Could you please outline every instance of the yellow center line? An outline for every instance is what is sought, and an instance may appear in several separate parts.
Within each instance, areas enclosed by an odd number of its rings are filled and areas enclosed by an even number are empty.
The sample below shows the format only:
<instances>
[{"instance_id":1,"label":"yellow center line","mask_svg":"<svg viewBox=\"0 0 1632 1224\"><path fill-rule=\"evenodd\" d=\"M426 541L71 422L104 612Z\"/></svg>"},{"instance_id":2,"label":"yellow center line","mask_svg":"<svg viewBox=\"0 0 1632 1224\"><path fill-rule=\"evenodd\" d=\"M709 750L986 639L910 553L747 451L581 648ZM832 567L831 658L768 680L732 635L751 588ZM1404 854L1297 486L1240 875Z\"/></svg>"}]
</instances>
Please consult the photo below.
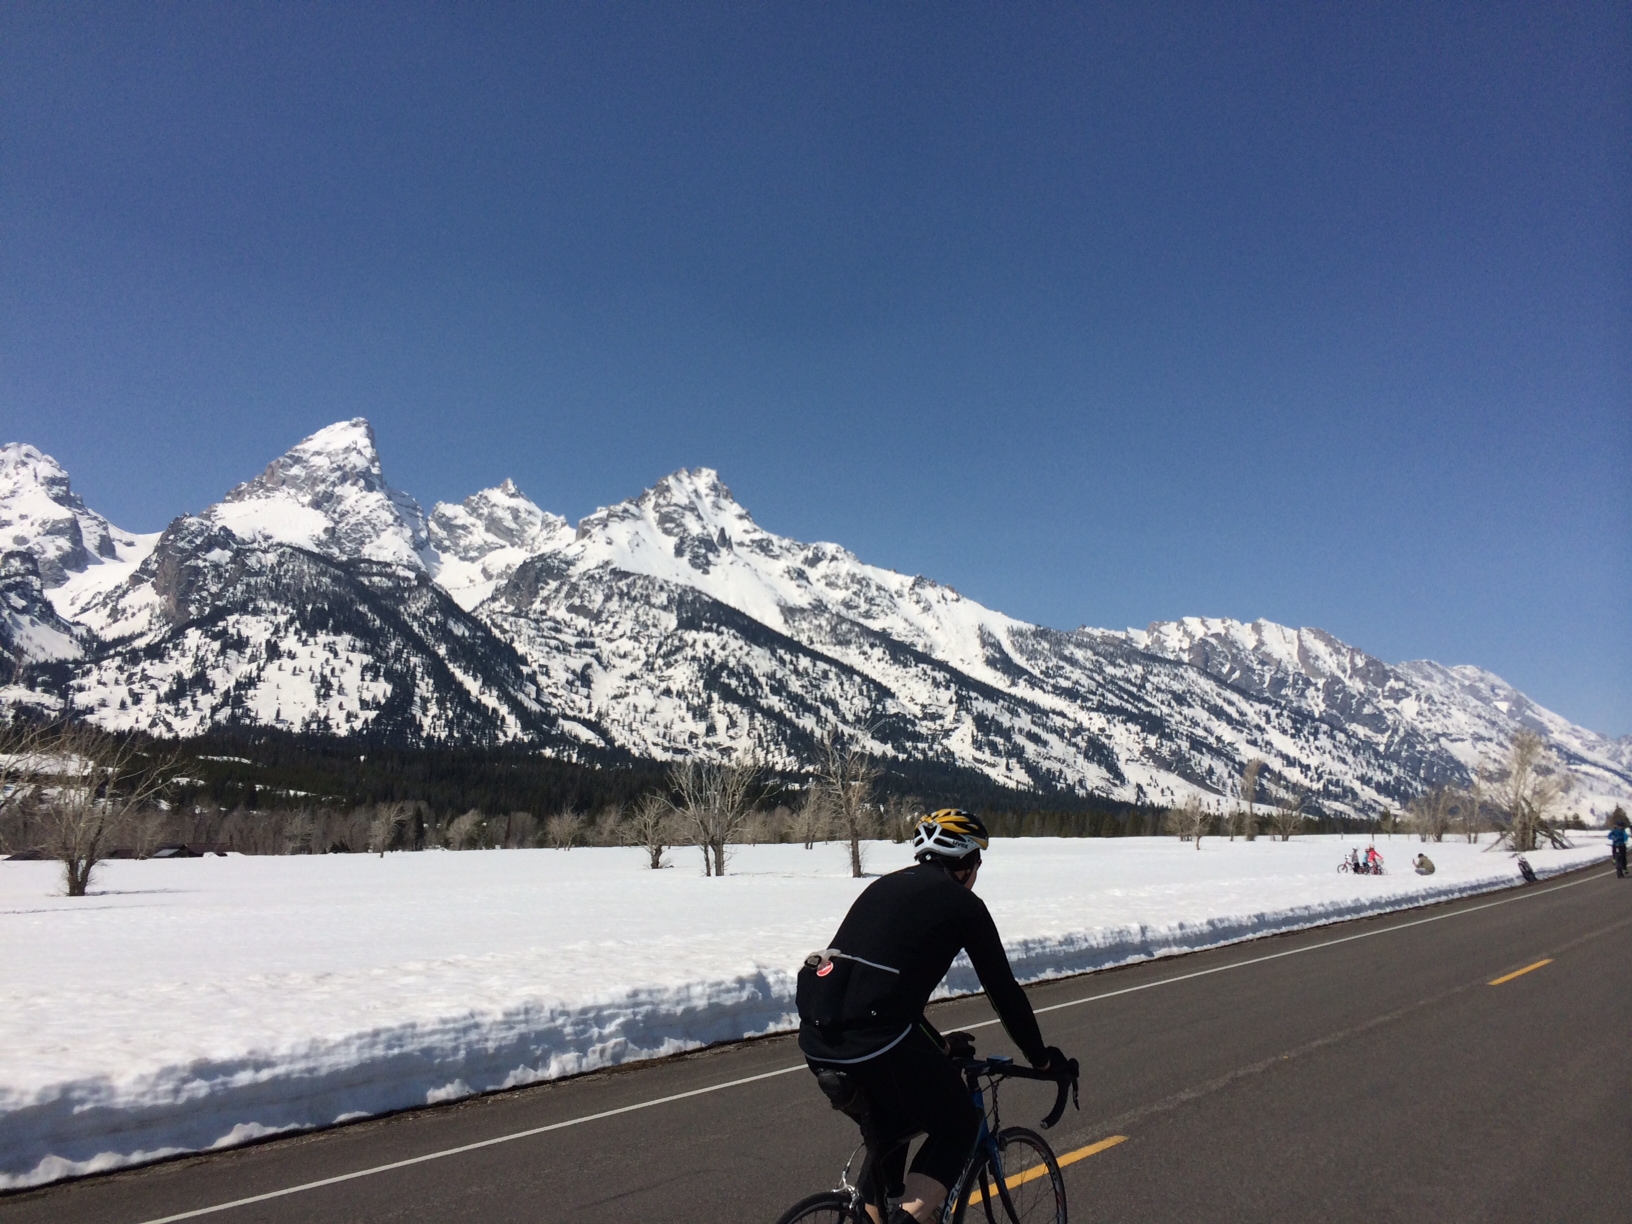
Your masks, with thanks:
<instances>
[{"instance_id":1,"label":"yellow center line","mask_svg":"<svg viewBox=\"0 0 1632 1224\"><path fill-rule=\"evenodd\" d=\"M1094 1155L1126 1141L1127 1136L1116 1135L1076 1150L1057 1156L1057 1164L1062 1167ZM1040 1164L1030 1169L1005 1178L1005 1187L1011 1190L1025 1183L1048 1174L1049 1170L1047 1164ZM983 1197L982 1192L976 1188L968 1201L972 1205L981 1202Z\"/></svg>"},{"instance_id":2,"label":"yellow center line","mask_svg":"<svg viewBox=\"0 0 1632 1224\"><path fill-rule=\"evenodd\" d=\"M1513 972L1486 983L1491 986L1498 986L1551 963L1553 958L1548 958L1536 962Z\"/></svg>"}]
</instances>

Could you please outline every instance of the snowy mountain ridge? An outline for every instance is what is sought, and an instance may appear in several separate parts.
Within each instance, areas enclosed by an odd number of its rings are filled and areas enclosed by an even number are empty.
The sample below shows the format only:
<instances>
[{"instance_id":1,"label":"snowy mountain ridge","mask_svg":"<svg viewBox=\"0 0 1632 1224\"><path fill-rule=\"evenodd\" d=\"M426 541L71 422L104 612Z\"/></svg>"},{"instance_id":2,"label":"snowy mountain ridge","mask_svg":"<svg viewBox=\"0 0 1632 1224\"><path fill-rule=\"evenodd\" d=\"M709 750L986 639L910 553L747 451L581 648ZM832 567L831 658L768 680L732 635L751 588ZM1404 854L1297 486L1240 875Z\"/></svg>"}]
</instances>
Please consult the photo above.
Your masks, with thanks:
<instances>
[{"instance_id":1,"label":"snowy mountain ridge","mask_svg":"<svg viewBox=\"0 0 1632 1224\"><path fill-rule=\"evenodd\" d=\"M1193 617L1128 631L1129 641L1149 652L1188 662L1238 688L1298 704L1316 717L1332 717L1351 729L1383 739L1409 725L1430 733L1468 769L1498 756L1516 728L1524 726L1547 737L1568 761L1585 764L1596 761L1627 763L1622 742L1591 732L1538 705L1496 675L1471 665L1448 666L1424 659L1390 666L1318 629L1293 629L1263 620L1249 624L1227 619Z\"/></svg>"},{"instance_id":2,"label":"snowy mountain ridge","mask_svg":"<svg viewBox=\"0 0 1632 1224\"><path fill-rule=\"evenodd\" d=\"M22 670L56 664L61 699L101 725L185 736L214 726L255 725L421 741L536 743L550 752L623 751L649 757L758 755L786 769L806 764L829 729L861 739L880 755L974 769L1003 784L1163 802L1191 792L1222 802L1247 759L1263 757L1267 788L1305 787L1320 807L1375 811L1439 782L1460 782L1522 725L1544 733L1584 781L1583 808L1632 799L1632 746L1574 726L1478 668L1384 663L1320 630L1192 617L1120 633L1086 628L1066 633L1020 622L932 581L868 565L835 543L802 544L761 529L711 468L676 471L631 500L597 510L574 527L537 506L509 481L431 511L385 482L370 425L359 418L320 429L200 515L178 519L158 538L124 534L84 507L53 460L17 443L0 452L0 522L31 562L7 570L3 644Z\"/></svg>"}]
</instances>

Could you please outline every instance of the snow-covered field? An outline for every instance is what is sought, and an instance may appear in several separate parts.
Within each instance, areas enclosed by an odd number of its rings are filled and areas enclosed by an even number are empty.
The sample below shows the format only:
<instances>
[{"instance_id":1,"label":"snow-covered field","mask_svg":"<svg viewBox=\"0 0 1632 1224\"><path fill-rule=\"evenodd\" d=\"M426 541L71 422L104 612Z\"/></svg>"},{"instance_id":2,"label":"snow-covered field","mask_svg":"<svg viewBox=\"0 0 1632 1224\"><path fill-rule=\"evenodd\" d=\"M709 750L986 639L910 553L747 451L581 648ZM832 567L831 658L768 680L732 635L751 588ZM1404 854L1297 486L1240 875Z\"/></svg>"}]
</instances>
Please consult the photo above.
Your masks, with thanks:
<instances>
[{"instance_id":1,"label":"snow-covered field","mask_svg":"<svg viewBox=\"0 0 1632 1224\"><path fill-rule=\"evenodd\" d=\"M674 870L647 871L640 850L595 849L111 862L84 900L62 897L57 866L0 862L0 1188L11 1187L548 1078L792 1026L793 971L807 951L824 946L862 882L850 879L843 847L738 847L724 879L703 879L696 851L673 851ZM1073 973L1517 883L1512 855L1455 842L1427 846L1403 837L1378 842L1392 873L1379 878L1339 875L1336 863L1357 838L1307 837L1289 843L1206 840L1199 851L1174 839L1000 840L978 881L1023 981ZM1578 850L1537 852L1530 860L1543 875L1605 858L1600 833L1578 834ZM871 844L868 870L886 872L910 861L905 846ZM1431 878L1412 875L1409 859L1425 848L1440 869ZM954 966L943 993L975 988L966 966Z\"/></svg>"}]
</instances>

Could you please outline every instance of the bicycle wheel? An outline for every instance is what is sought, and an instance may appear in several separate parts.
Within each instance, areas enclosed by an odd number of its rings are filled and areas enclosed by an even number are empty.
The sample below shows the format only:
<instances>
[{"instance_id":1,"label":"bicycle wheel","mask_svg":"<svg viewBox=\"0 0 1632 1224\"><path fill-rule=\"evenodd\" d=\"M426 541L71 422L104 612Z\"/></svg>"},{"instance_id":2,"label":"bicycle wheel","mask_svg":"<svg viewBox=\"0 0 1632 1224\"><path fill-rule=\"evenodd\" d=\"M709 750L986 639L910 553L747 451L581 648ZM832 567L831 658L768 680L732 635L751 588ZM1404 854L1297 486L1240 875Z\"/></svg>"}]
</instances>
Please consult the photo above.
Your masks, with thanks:
<instances>
[{"instance_id":1,"label":"bicycle wheel","mask_svg":"<svg viewBox=\"0 0 1632 1224\"><path fill-rule=\"evenodd\" d=\"M776 1224L871 1224L864 1211L859 1216L853 1212L851 1198L837 1191L829 1191L811 1195L796 1203L778 1218Z\"/></svg>"},{"instance_id":2,"label":"bicycle wheel","mask_svg":"<svg viewBox=\"0 0 1632 1224\"><path fill-rule=\"evenodd\" d=\"M1004 1187L999 1189L989 1161L981 1162L966 1173L958 1189L959 1199L953 1218L954 1224L1067 1224L1067 1208L1063 1177L1053 1152L1041 1136L1024 1128L1015 1127L1002 1130L996 1138L1001 1156Z\"/></svg>"}]
</instances>

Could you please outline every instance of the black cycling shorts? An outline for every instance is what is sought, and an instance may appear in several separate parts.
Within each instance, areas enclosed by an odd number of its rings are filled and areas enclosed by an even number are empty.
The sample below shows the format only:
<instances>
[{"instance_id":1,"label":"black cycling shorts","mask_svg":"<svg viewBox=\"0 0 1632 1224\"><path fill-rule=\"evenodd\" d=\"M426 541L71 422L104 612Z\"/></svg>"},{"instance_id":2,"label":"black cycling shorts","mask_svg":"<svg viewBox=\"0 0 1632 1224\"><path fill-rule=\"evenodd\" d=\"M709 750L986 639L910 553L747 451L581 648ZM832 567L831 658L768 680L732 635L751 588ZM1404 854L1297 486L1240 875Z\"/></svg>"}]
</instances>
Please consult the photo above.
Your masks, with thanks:
<instances>
[{"instance_id":1,"label":"black cycling shorts","mask_svg":"<svg viewBox=\"0 0 1632 1224\"><path fill-rule=\"evenodd\" d=\"M982 1119L956 1066L929 1036L916 1028L899 1044L877 1057L838 1068L854 1079L867 1101L870 1116L865 1135L870 1145L882 1146L921 1132L927 1135L910 1168L952 1189L971 1151ZM902 1194L908 1144L901 1143L886 1155L883 1170L892 1198ZM810 1062L812 1071L822 1070L826 1064Z\"/></svg>"}]
</instances>

